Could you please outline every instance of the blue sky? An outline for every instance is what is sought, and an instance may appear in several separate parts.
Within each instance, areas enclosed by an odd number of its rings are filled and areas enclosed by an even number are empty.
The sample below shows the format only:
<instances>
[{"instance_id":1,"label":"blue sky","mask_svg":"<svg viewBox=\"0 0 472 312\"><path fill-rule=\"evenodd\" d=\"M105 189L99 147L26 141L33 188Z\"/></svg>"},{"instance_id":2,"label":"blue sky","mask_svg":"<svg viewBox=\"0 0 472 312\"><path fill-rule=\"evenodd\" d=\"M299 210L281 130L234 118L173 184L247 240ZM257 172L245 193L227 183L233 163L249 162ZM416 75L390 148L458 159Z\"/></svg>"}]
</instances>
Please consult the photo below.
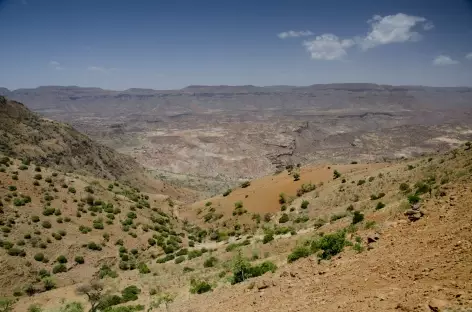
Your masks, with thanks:
<instances>
[{"instance_id":1,"label":"blue sky","mask_svg":"<svg viewBox=\"0 0 472 312\"><path fill-rule=\"evenodd\" d=\"M191 84L262 85L305 85L336 82L364 82L444 86L472 86L472 2L464 0L310 0L271 1L259 0L134 0L0 0L0 85L12 89L45 85L72 85L102 87L108 89L124 89L133 87L163 89L180 88Z\"/></svg>"}]
</instances>

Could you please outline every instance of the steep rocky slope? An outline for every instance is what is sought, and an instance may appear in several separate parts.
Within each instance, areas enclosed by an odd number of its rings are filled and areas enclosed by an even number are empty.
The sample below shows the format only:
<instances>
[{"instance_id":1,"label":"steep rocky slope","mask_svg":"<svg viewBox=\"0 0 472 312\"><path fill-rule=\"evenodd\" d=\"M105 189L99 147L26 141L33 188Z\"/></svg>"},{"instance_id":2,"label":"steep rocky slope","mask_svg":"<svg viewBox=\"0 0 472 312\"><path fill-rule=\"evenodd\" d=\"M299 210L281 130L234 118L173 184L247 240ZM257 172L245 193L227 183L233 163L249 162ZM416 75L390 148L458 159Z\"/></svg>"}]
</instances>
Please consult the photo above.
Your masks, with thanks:
<instances>
[{"instance_id":1,"label":"steep rocky slope","mask_svg":"<svg viewBox=\"0 0 472 312\"><path fill-rule=\"evenodd\" d=\"M0 95L0 152L8 156L29 160L38 165L52 167L67 172L75 172L112 180L117 180L137 185L142 188L178 197L194 196L191 192L175 188L152 178L139 164L130 157L119 153L110 148L95 142L87 136L79 132L69 125L48 119L33 113L21 103L8 100Z\"/></svg>"}]
</instances>

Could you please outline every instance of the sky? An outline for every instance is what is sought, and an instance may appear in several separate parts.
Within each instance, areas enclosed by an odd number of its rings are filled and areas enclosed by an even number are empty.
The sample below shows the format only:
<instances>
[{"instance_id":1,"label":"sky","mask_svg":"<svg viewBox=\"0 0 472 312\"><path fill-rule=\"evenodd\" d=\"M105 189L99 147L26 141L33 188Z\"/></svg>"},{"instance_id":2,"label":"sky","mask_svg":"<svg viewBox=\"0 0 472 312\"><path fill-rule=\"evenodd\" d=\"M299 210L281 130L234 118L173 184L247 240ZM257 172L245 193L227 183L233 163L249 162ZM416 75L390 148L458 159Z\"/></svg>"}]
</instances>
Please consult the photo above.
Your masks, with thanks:
<instances>
[{"instance_id":1,"label":"sky","mask_svg":"<svg viewBox=\"0 0 472 312\"><path fill-rule=\"evenodd\" d=\"M365 82L399 85L472 86L472 0L270 0L79 0L0 0L0 86L11 89L35 87L45 85L76 85L118 90L130 88L175 89L191 85L308 85L322 83Z\"/></svg>"}]
</instances>

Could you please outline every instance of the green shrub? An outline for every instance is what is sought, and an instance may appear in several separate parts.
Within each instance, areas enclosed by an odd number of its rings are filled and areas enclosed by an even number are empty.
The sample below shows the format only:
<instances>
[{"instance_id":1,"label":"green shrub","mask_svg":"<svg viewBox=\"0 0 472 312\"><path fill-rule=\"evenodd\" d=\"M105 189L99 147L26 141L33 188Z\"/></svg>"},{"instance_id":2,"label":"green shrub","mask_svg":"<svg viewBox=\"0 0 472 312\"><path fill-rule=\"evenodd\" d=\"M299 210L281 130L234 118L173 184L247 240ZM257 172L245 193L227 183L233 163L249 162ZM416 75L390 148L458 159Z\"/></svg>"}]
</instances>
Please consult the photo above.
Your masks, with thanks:
<instances>
[{"instance_id":1,"label":"green shrub","mask_svg":"<svg viewBox=\"0 0 472 312\"><path fill-rule=\"evenodd\" d=\"M272 233L266 233L263 238L263 244L266 244L275 239L274 238L274 237Z\"/></svg>"},{"instance_id":2,"label":"green shrub","mask_svg":"<svg viewBox=\"0 0 472 312\"><path fill-rule=\"evenodd\" d=\"M52 227L51 223L50 222L46 220L47 221L43 221L42 223L42 227L48 229Z\"/></svg>"},{"instance_id":3,"label":"green shrub","mask_svg":"<svg viewBox=\"0 0 472 312\"><path fill-rule=\"evenodd\" d=\"M185 262L185 256L180 256L174 259L176 260L174 262L177 264L179 264L183 262L184 260Z\"/></svg>"},{"instance_id":4,"label":"green shrub","mask_svg":"<svg viewBox=\"0 0 472 312\"><path fill-rule=\"evenodd\" d=\"M233 260L233 276L230 284L235 284L243 281L250 278L260 276L270 271L274 273L277 268L276 265L269 261L266 261L256 266L251 266L247 260L243 258L240 251Z\"/></svg>"},{"instance_id":5,"label":"green shrub","mask_svg":"<svg viewBox=\"0 0 472 312\"><path fill-rule=\"evenodd\" d=\"M249 187L251 183L249 182L251 181L246 181L242 182L240 186L242 187L240 188L245 188Z\"/></svg>"},{"instance_id":6,"label":"green shrub","mask_svg":"<svg viewBox=\"0 0 472 312\"><path fill-rule=\"evenodd\" d=\"M205 281L201 280L192 279L191 281L191 285L190 292L193 294L200 294L211 291L212 289L211 285Z\"/></svg>"},{"instance_id":7,"label":"green shrub","mask_svg":"<svg viewBox=\"0 0 472 312\"><path fill-rule=\"evenodd\" d=\"M39 262L42 262L44 259L45 258L43 253L38 253L34 255L34 259Z\"/></svg>"},{"instance_id":8,"label":"green shrub","mask_svg":"<svg viewBox=\"0 0 472 312\"><path fill-rule=\"evenodd\" d=\"M285 223L289 221L289 217L288 214L284 213L283 213L281 217L279 219L279 223Z\"/></svg>"},{"instance_id":9,"label":"green shrub","mask_svg":"<svg viewBox=\"0 0 472 312\"><path fill-rule=\"evenodd\" d=\"M297 246L288 256L287 261L290 263L295 261L299 259L304 257L308 257L311 253L310 249L304 246Z\"/></svg>"},{"instance_id":10,"label":"green shrub","mask_svg":"<svg viewBox=\"0 0 472 312\"><path fill-rule=\"evenodd\" d=\"M308 221L309 219L308 215L300 215L302 216L298 216L294 221L296 223L304 223Z\"/></svg>"},{"instance_id":11,"label":"green shrub","mask_svg":"<svg viewBox=\"0 0 472 312\"><path fill-rule=\"evenodd\" d=\"M178 256L187 255L188 253L188 249L184 248L180 249L180 250L176 252L176 256Z\"/></svg>"},{"instance_id":12,"label":"green shrub","mask_svg":"<svg viewBox=\"0 0 472 312\"><path fill-rule=\"evenodd\" d=\"M183 269L183 273L186 273L195 271L195 269L190 267L184 267Z\"/></svg>"},{"instance_id":13,"label":"green shrub","mask_svg":"<svg viewBox=\"0 0 472 312\"><path fill-rule=\"evenodd\" d=\"M122 290L122 302L125 302L134 301L138 299L138 296L141 292L141 290L137 287L135 285L131 285Z\"/></svg>"},{"instance_id":14,"label":"green shrub","mask_svg":"<svg viewBox=\"0 0 472 312\"><path fill-rule=\"evenodd\" d=\"M43 210L42 214L45 216L49 216L54 214L55 210L55 208L51 207L45 207Z\"/></svg>"},{"instance_id":15,"label":"green shrub","mask_svg":"<svg viewBox=\"0 0 472 312\"><path fill-rule=\"evenodd\" d=\"M82 256L76 256L74 259L74 261L78 264L82 264L86 261L84 261L84 257Z\"/></svg>"},{"instance_id":16,"label":"green shrub","mask_svg":"<svg viewBox=\"0 0 472 312\"><path fill-rule=\"evenodd\" d=\"M333 179L336 179L340 177L341 176L341 172L340 174L337 170L334 170L333 173Z\"/></svg>"},{"instance_id":17,"label":"green shrub","mask_svg":"<svg viewBox=\"0 0 472 312\"><path fill-rule=\"evenodd\" d=\"M102 249L102 247L94 242L89 242L87 245L88 249L97 251L101 251Z\"/></svg>"},{"instance_id":18,"label":"green shrub","mask_svg":"<svg viewBox=\"0 0 472 312\"><path fill-rule=\"evenodd\" d=\"M364 180L359 180L357 183L358 186L365 184L366 181Z\"/></svg>"},{"instance_id":19,"label":"green shrub","mask_svg":"<svg viewBox=\"0 0 472 312\"><path fill-rule=\"evenodd\" d=\"M313 241L311 245L311 252L323 251L318 255L319 258L324 259L329 259L343 250L344 246L346 246L347 242L345 238L345 231L340 231L330 234L326 234L317 240Z\"/></svg>"},{"instance_id":20,"label":"green shrub","mask_svg":"<svg viewBox=\"0 0 472 312\"><path fill-rule=\"evenodd\" d=\"M303 200L301 204L301 209L305 209L308 208L309 202L310 201L304 200Z\"/></svg>"},{"instance_id":21,"label":"green shrub","mask_svg":"<svg viewBox=\"0 0 472 312\"><path fill-rule=\"evenodd\" d=\"M228 196L232 191L231 189L227 189L223 194L224 197Z\"/></svg>"},{"instance_id":22,"label":"green shrub","mask_svg":"<svg viewBox=\"0 0 472 312\"><path fill-rule=\"evenodd\" d=\"M34 177L35 180L41 180L42 179L42 175L40 174L35 174Z\"/></svg>"},{"instance_id":23,"label":"green shrub","mask_svg":"<svg viewBox=\"0 0 472 312\"><path fill-rule=\"evenodd\" d=\"M13 185L9 185L8 188L9 191L16 191L17 189L17 187Z\"/></svg>"},{"instance_id":24,"label":"green shrub","mask_svg":"<svg viewBox=\"0 0 472 312\"><path fill-rule=\"evenodd\" d=\"M50 278L44 278L43 280L43 284L46 291L51 290L57 287L56 286L56 285L54 281Z\"/></svg>"},{"instance_id":25,"label":"green shrub","mask_svg":"<svg viewBox=\"0 0 472 312\"><path fill-rule=\"evenodd\" d=\"M161 258L157 259L156 263L164 263L168 261L172 260L176 257L174 255L170 254L167 255ZM189 259L190 261L190 258Z\"/></svg>"},{"instance_id":26,"label":"green shrub","mask_svg":"<svg viewBox=\"0 0 472 312\"><path fill-rule=\"evenodd\" d=\"M356 211L355 211L353 215L352 222L352 224L356 224L363 221L364 219L364 214L360 213L362 212Z\"/></svg>"},{"instance_id":27,"label":"green shrub","mask_svg":"<svg viewBox=\"0 0 472 312\"><path fill-rule=\"evenodd\" d=\"M378 202L375 208L377 210L379 210L385 207L385 204L381 202Z\"/></svg>"},{"instance_id":28,"label":"green shrub","mask_svg":"<svg viewBox=\"0 0 472 312\"><path fill-rule=\"evenodd\" d=\"M364 249L362 245L358 242L356 242L353 246L353 251L354 249L357 253L361 253Z\"/></svg>"},{"instance_id":29,"label":"green shrub","mask_svg":"<svg viewBox=\"0 0 472 312\"><path fill-rule=\"evenodd\" d=\"M147 274L151 272L147 265L145 263L141 262L140 262L137 267L138 267L139 273L143 274Z\"/></svg>"},{"instance_id":30,"label":"green shrub","mask_svg":"<svg viewBox=\"0 0 472 312\"><path fill-rule=\"evenodd\" d=\"M415 195L409 195L408 197L408 201L410 204L414 204L418 203L421 199L418 195L414 194Z\"/></svg>"},{"instance_id":31,"label":"green shrub","mask_svg":"<svg viewBox=\"0 0 472 312\"><path fill-rule=\"evenodd\" d=\"M188 252L188 260L190 260L194 258L200 257L203 253L201 250L193 250Z\"/></svg>"},{"instance_id":32,"label":"green shrub","mask_svg":"<svg viewBox=\"0 0 472 312\"><path fill-rule=\"evenodd\" d=\"M400 191L405 192L409 192L411 190L409 185L406 183L401 183L399 187Z\"/></svg>"},{"instance_id":33,"label":"green shrub","mask_svg":"<svg viewBox=\"0 0 472 312\"><path fill-rule=\"evenodd\" d=\"M63 272L67 272L67 267L63 264L60 263L53 267L53 274L61 273Z\"/></svg>"},{"instance_id":34,"label":"green shrub","mask_svg":"<svg viewBox=\"0 0 472 312\"><path fill-rule=\"evenodd\" d=\"M214 266L218 261L219 260L215 257L213 256L209 258L204 261L203 266L206 268L214 267Z\"/></svg>"},{"instance_id":35,"label":"green shrub","mask_svg":"<svg viewBox=\"0 0 472 312\"><path fill-rule=\"evenodd\" d=\"M26 165L23 164L19 166L18 169L21 170L27 170L29 167Z\"/></svg>"},{"instance_id":36,"label":"green shrub","mask_svg":"<svg viewBox=\"0 0 472 312\"><path fill-rule=\"evenodd\" d=\"M68 262L66 257L62 255L61 255L55 260L58 262L63 264Z\"/></svg>"}]
</instances>

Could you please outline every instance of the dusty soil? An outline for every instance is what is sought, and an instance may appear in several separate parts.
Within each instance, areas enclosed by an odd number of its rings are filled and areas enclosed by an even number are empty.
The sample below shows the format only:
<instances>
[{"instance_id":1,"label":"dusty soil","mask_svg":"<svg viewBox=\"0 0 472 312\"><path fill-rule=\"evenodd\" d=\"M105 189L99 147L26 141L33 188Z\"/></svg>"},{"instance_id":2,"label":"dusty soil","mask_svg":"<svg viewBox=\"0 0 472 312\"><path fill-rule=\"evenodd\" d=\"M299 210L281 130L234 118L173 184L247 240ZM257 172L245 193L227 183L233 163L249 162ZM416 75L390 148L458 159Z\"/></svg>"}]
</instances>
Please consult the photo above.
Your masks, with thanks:
<instances>
[{"instance_id":1,"label":"dusty soil","mask_svg":"<svg viewBox=\"0 0 472 312\"><path fill-rule=\"evenodd\" d=\"M472 190L469 184L462 184L448 191L448 196L438 199L427 200L425 207L426 216L414 223L408 222L404 217L389 223L380 235L379 241L371 244L372 249L360 254L345 252L331 261L323 261L319 265L314 257L301 260L291 265L286 265L275 274L248 281L236 286L218 289L213 292L199 296L192 296L189 300L176 303L170 307L170 311L301 311L396 311L437 311L427 305L438 305L452 309L448 311L465 311L472 308L472 213ZM259 291L256 287L263 282L268 287ZM256 286L248 290L254 281Z\"/></svg>"}]
</instances>

